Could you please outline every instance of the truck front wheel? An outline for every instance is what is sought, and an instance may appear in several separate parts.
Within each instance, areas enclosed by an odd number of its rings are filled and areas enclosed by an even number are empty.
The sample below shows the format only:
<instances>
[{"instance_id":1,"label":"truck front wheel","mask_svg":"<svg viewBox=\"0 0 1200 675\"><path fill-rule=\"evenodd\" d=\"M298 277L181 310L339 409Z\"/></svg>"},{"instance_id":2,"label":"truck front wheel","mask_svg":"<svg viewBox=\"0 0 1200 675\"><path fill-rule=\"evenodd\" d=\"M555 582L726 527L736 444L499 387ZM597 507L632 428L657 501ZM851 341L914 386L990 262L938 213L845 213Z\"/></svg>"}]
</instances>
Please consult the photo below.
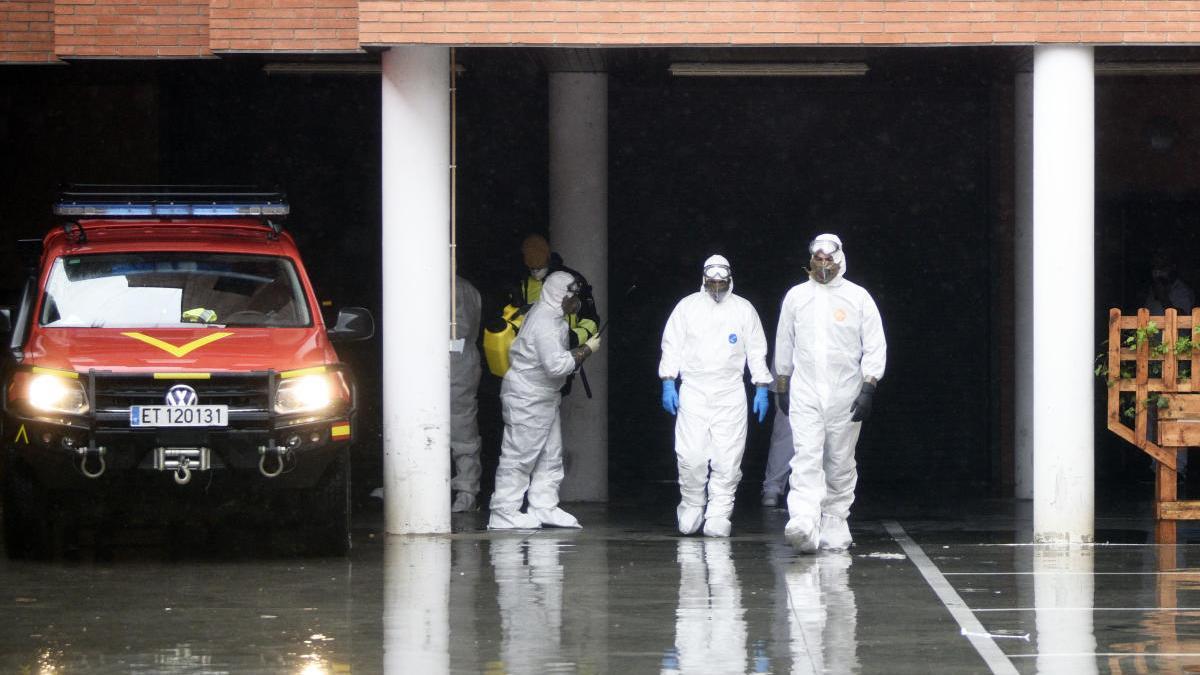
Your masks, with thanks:
<instances>
[{"instance_id":1,"label":"truck front wheel","mask_svg":"<svg viewBox=\"0 0 1200 675\"><path fill-rule=\"evenodd\" d=\"M3 521L5 552L10 559L46 559L52 556L53 529L48 512L49 503L45 488L39 484L30 469L10 453L3 467Z\"/></svg>"},{"instance_id":2,"label":"truck front wheel","mask_svg":"<svg viewBox=\"0 0 1200 675\"><path fill-rule=\"evenodd\" d=\"M303 525L306 535L308 554L321 556L341 556L347 554L351 545L351 531L350 466L348 449L341 449L311 493L306 521Z\"/></svg>"}]
</instances>

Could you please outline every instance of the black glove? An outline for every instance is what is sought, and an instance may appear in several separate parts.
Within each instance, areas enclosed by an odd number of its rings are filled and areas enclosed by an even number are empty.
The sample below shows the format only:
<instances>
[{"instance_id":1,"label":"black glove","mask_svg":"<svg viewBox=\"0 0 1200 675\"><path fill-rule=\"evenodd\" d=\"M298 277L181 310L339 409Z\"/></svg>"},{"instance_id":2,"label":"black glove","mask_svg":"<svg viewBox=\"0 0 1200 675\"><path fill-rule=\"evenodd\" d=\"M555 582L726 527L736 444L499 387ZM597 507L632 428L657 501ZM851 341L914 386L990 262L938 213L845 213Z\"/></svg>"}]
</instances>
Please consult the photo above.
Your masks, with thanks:
<instances>
[{"instance_id":1,"label":"black glove","mask_svg":"<svg viewBox=\"0 0 1200 675\"><path fill-rule=\"evenodd\" d=\"M851 405L851 422L861 422L867 419L871 413L873 396L876 390L876 385L869 382L864 382L859 394Z\"/></svg>"},{"instance_id":2,"label":"black glove","mask_svg":"<svg viewBox=\"0 0 1200 675\"><path fill-rule=\"evenodd\" d=\"M777 375L775 379L775 395L777 408L785 415L789 415L790 397L790 376L785 376Z\"/></svg>"}]
</instances>

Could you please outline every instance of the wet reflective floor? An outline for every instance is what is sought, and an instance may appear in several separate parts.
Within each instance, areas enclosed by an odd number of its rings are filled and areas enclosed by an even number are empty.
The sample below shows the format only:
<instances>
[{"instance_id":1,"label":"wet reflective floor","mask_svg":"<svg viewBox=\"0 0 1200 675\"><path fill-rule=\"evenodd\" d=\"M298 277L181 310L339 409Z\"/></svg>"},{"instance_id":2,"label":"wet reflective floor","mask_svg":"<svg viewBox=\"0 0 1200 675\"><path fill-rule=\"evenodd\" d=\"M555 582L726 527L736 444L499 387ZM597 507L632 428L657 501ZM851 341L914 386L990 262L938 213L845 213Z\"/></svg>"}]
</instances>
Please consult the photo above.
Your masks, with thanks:
<instances>
[{"instance_id":1,"label":"wet reflective floor","mask_svg":"<svg viewBox=\"0 0 1200 675\"><path fill-rule=\"evenodd\" d=\"M457 516L451 536L383 537L378 513L363 514L356 523L354 552L348 559L310 559L271 555L251 547L211 547L211 539L182 550L150 535L117 543L110 560L98 561L86 551L76 561L24 562L0 560L0 672L191 673L855 673L1106 673L1195 672L1200 669L1200 546L1155 547L1148 515L1097 519L1098 545L1069 550L1018 544L1029 539L1027 505L1009 501L958 504L943 511L865 504L850 524L857 544L847 553L796 554L782 540L785 512L739 504L730 540L674 535L671 505L633 507L574 505L585 530L498 534L481 531L485 512Z\"/></svg>"}]
</instances>

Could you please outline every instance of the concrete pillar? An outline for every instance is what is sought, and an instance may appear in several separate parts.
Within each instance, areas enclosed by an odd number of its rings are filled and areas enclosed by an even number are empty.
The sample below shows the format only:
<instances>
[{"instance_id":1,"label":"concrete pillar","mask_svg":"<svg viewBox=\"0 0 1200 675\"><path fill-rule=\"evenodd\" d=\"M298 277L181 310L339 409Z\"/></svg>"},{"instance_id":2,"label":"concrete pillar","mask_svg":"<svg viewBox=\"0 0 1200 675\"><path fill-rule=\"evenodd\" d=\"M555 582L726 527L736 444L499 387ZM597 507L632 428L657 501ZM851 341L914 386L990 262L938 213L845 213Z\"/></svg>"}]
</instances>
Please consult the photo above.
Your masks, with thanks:
<instances>
[{"instance_id":1,"label":"concrete pillar","mask_svg":"<svg viewBox=\"0 0 1200 675\"><path fill-rule=\"evenodd\" d=\"M1094 406L1092 360L1096 349L1094 291L1094 60L1091 46L1036 46L1034 54L1033 139L1033 259L1034 525L1034 541L1052 543L1087 543L1094 539Z\"/></svg>"},{"instance_id":2,"label":"concrete pillar","mask_svg":"<svg viewBox=\"0 0 1200 675\"><path fill-rule=\"evenodd\" d=\"M1015 78L1014 105L1015 110L1014 141L1015 156L1014 305L1014 425L1014 494L1017 499L1033 499L1033 458L1033 154L1033 77L1031 73L1018 73Z\"/></svg>"},{"instance_id":3,"label":"concrete pillar","mask_svg":"<svg viewBox=\"0 0 1200 675\"><path fill-rule=\"evenodd\" d=\"M600 72L550 72L549 77L549 223L551 247L562 255L566 264L582 273L592 285L596 303L602 319L608 316L607 152L607 74ZM589 400L578 376L570 396L564 397L561 409L565 458L565 476L560 492L563 501L606 501L608 497L608 345L586 361L585 369L593 395Z\"/></svg>"},{"instance_id":4,"label":"concrete pillar","mask_svg":"<svg viewBox=\"0 0 1200 675\"><path fill-rule=\"evenodd\" d=\"M450 532L449 367L450 282L449 249L449 48L434 47L403 47L390 49L382 56L382 222L383 458L385 526L389 534Z\"/></svg>"},{"instance_id":5,"label":"concrete pillar","mask_svg":"<svg viewBox=\"0 0 1200 675\"><path fill-rule=\"evenodd\" d=\"M385 539L383 577L383 644L385 673L451 673L449 645L449 608L451 569L451 541L443 537L393 537Z\"/></svg>"},{"instance_id":6,"label":"concrete pillar","mask_svg":"<svg viewBox=\"0 0 1200 675\"><path fill-rule=\"evenodd\" d=\"M1041 546L1033 548L1033 558L1037 659L1037 673L1070 673L1083 675L1098 672L1093 617L1094 591L1094 549L1090 547L1068 546Z\"/></svg>"}]
</instances>

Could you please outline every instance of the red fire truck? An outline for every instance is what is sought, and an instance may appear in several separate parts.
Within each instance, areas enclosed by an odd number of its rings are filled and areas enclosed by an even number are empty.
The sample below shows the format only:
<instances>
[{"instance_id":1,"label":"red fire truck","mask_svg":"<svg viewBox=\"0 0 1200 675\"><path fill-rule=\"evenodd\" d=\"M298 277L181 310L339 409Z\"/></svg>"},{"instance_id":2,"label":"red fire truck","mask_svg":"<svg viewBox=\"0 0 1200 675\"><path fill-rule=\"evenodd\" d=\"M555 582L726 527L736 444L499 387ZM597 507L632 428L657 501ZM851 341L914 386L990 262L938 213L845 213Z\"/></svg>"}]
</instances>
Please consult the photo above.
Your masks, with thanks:
<instances>
[{"instance_id":1,"label":"red fire truck","mask_svg":"<svg viewBox=\"0 0 1200 675\"><path fill-rule=\"evenodd\" d=\"M44 237L40 261L16 308L0 310L0 330L7 332L10 357L4 371L2 444L0 448L5 546L10 558L51 556L65 528L101 514L110 520L173 512L176 524L203 516L207 510L232 503L280 527L289 528L309 552L344 555L350 543L349 448L353 437L356 407L354 377L340 361L332 342L371 338L375 323L366 308L344 308L327 330L293 238L280 225L290 208L281 194L234 189L125 188L93 187L63 192L53 211L61 222Z\"/></svg>"}]
</instances>

